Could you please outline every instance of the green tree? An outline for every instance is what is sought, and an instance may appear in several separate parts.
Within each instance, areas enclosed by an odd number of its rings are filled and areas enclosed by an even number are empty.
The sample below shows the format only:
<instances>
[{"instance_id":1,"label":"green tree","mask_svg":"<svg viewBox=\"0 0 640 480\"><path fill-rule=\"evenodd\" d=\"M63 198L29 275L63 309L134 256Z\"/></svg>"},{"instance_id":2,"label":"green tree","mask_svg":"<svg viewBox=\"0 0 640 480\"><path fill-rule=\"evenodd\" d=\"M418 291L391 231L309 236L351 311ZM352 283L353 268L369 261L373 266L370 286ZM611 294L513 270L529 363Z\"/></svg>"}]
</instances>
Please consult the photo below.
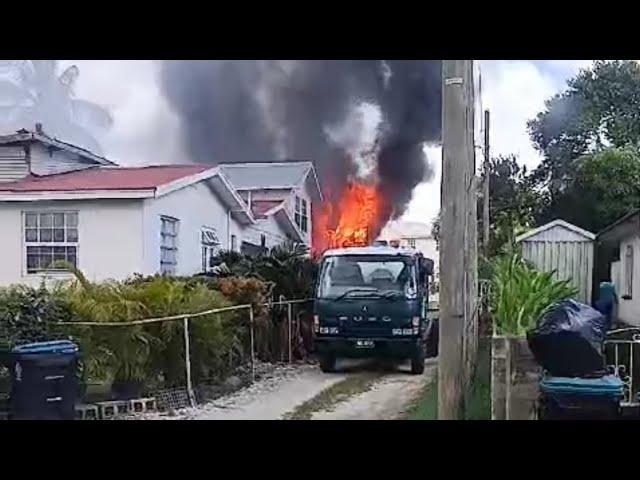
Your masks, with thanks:
<instances>
[{"instance_id":1,"label":"green tree","mask_svg":"<svg viewBox=\"0 0 640 480\"><path fill-rule=\"evenodd\" d=\"M640 152L637 147L628 146L619 148L609 148L582 157L573 162L572 181L562 192L558 192L552 209L548 209L543 216L549 217L550 212L557 218L561 218L590 231L597 232L625 214L631 209L640 207ZM541 218L541 223L553 218Z\"/></svg>"},{"instance_id":2,"label":"green tree","mask_svg":"<svg viewBox=\"0 0 640 480\"><path fill-rule=\"evenodd\" d=\"M534 225L536 212L546 201L546 197L543 192L536 188L534 179L525 166L518 164L517 157L513 155L493 157L489 164L490 186L490 223L491 242L489 248L489 257L493 256L515 241L516 236ZM482 241L481 235L483 230L482 209L483 192L481 179L478 183L478 231L480 235L479 242ZM440 243L440 212L433 223L431 233L435 240ZM483 168L481 177L483 180L486 173Z\"/></svg>"},{"instance_id":3,"label":"green tree","mask_svg":"<svg viewBox=\"0 0 640 480\"><path fill-rule=\"evenodd\" d=\"M552 212L558 205L554 197L560 194L572 180L575 172L574 161L581 156L601 150L605 146L623 147L628 144L638 144L640 140L640 65L635 61L596 61L590 69L583 70L567 82L567 89L546 101L544 110L528 123L528 129L534 145L544 156L543 162L535 173L536 181L547 187L552 199L548 207Z\"/></svg>"},{"instance_id":4,"label":"green tree","mask_svg":"<svg viewBox=\"0 0 640 480\"><path fill-rule=\"evenodd\" d=\"M493 256L506 246L513 244L516 236L534 225L536 211L544 202L544 195L536 189L530 174L525 166L518 164L516 156L512 155L493 157L489 164L490 186L490 234L489 257ZM480 189L478 204L478 227L480 234L483 230L482 223L482 193ZM487 174L483 168L482 179ZM479 185L481 190L481 181Z\"/></svg>"}]
</instances>

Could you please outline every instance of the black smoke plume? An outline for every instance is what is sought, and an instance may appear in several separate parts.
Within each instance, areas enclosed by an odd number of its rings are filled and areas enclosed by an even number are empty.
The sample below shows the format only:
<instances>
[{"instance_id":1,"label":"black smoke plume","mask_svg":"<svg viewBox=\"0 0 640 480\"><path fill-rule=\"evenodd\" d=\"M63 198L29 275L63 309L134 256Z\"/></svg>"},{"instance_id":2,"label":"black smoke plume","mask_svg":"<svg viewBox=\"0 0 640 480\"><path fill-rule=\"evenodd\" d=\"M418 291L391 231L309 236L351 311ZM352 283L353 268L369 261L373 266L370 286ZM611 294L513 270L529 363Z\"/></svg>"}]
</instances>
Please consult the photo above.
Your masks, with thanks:
<instances>
[{"instance_id":1,"label":"black smoke plume","mask_svg":"<svg viewBox=\"0 0 640 480\"><path fill-rule=\"evenodd\" d=\"M433 171L423 152L423 143L439 143L441 132L441 61L399 60L310 60L306 61L164 61L161 67L162 90L180 119L185 141L192 161L200 163L281 161L285 159L313 161L326 194L335 195L357 169L347 146L335 144L327 133L327 129L345 122L353 108L364 102L379 106L382 119L376 152L376 162L379 187L388 201L387 218L401 215L410 199L413 188L419 183L432 177Z\"/></svg>"}]
</instances>

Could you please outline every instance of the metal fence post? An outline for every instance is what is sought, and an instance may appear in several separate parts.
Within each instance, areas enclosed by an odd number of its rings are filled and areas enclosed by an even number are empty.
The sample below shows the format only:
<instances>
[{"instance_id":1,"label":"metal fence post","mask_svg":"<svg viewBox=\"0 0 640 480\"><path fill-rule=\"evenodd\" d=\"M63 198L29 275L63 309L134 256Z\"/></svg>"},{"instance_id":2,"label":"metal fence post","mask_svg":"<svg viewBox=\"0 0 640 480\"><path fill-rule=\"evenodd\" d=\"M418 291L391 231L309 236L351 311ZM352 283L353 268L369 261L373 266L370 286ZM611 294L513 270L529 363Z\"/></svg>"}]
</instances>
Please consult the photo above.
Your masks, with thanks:
<instances>
[{"instance_id":1,"label":"metal fence post","mask_svg":"<svg viewBox=\"0 0 640 480\"><path fill-rule=\"evenodd\" d=\"M249 310L250 322L250 329L251 351L251 360L252 378L252 382L255 382L255 353L254 342L254 315L253 306L250 306Z\"/></svg>"},{"instance_id":2,"label":"metal fence post","mask_svg":"<svg viewBox=\"0 0 640 480\"><path fill-rule=\"evenodd\" d=\"M290 302L288 305L288 314L287 312L288 318L288 352L289 362L291 365L292 361L292 309L292 305Z\"/></svg>"},{"instance_id":3,"label":"metal fence post","mask_svg":"<svg viewBox=\"0 0 640 480\"><path fill-rule=\"evenodd\" d=\"M183 319L183 326L185 346L185 358L186 380L187 393L191 407L195 407L195 400L192 385L191 373L190 350L189 327L189 319L185 316Z\"/></svg>"}]
</instances>

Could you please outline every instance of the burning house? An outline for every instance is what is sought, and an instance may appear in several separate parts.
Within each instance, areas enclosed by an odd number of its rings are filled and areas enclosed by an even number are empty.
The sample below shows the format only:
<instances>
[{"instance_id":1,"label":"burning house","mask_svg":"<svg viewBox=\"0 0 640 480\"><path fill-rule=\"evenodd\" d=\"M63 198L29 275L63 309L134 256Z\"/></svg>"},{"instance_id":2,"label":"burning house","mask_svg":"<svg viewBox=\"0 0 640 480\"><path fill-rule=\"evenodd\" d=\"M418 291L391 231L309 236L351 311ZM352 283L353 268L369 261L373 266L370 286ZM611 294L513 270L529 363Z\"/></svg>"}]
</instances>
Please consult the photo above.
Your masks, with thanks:
<instances>
[{"instance_id":1,"label":"burning house","mask_svg":"<svg viewBox=\"0 0 640 480\"><path fill-rule=\"evenodd\" d=\"M312 160L323 188L323 203L313 205L313 248L317 252L337 246L370 244L377 237L387 222L402 215L416 185L433 177L433 171L424 152L425 144L439 143L441 128L441 62L417 60L332 60L290 61L165 61L161 69L161 84L165 96L180 120L185 144L192 161L245 163L267 158L292 158Z\"/></svg>"}]
</instances>

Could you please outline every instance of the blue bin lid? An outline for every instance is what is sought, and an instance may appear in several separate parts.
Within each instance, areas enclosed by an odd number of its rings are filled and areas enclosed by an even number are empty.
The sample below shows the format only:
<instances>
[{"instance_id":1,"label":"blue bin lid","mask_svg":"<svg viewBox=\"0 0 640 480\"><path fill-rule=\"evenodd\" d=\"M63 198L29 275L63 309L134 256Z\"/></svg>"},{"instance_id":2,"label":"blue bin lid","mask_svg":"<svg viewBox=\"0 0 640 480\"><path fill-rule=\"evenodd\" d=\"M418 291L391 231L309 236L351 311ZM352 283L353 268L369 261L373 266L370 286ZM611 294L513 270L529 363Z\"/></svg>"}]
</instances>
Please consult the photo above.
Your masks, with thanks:
<instances>
[{"instance_id":1,"label":"blue bin lid","mask_svg":"<svg viewBox=\"0 0 640 480\"><path fill-rule=\"evenodd\" d=\"M598 378L580 378L560 377L544 376L540 383L540 389L546 393L561 393L583 395L597 395L622 396L624 391L623 382L617 377L613 375L606 375Z\"/></svg>"},{"instance_id":2,"label":"blue bin lid","mask_svg":"<svg viewBox=\"0 0 640 480\"><path fill-rule=\"evenodd\" d=\"M73 354L77 353L79 349L76 344L68 340L57 340L59 341L38 342L20 345L13 348L11 353L18 354Z\"/></svg>"}]
</instances>

